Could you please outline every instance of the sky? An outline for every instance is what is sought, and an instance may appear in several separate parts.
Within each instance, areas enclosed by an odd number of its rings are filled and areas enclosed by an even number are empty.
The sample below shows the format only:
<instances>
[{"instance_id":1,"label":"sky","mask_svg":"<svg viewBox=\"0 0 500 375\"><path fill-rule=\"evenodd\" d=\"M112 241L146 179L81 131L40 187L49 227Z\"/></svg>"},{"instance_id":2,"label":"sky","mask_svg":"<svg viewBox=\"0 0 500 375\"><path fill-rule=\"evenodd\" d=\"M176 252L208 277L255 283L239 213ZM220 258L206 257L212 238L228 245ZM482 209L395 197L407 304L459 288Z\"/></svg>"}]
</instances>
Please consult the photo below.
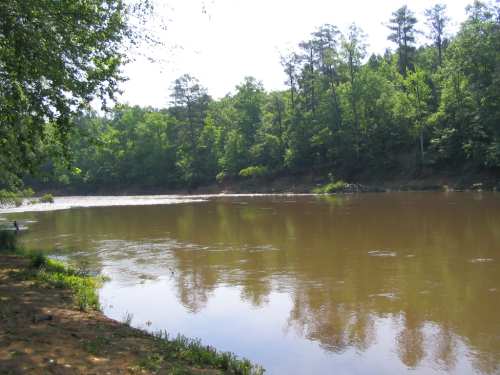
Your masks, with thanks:
<instances>
[{"instance_id":1,"label":"sky","mask_svg":"<svg viewBox=\"0 0 500 375\"><path fill-rule=\"evenodd\" d=\"M166 30L158 30L157 36L165 45L161 48L144 47L144 56L136 56L134 61L124 66L123 71L128 80L121 86L123 93L118 100L123 103L160 108L168 106L172 82L186 72L197 78L214 99L235 91L235 86L241 83L245 76L252 76L262 82L267 91L284 89L285 76L280 61L280 56L296 49L299 42L307 39L321 25L327 23L335 25L343 32L354 21L367 35L368 53L383 53L387 47L395 48L387 39L388 33L387 24L393 11L406 4L416 15L419 22L416 28L426 31L424 10L434 5L437 0L313 0L157 0L156 14L165 20ZM441 0L447 7L447 14L451 18L450 33L454 33L465 18L465 8L473 0ZM422 34L418 44L429 43Z\"/></svg>"}]
</instances>

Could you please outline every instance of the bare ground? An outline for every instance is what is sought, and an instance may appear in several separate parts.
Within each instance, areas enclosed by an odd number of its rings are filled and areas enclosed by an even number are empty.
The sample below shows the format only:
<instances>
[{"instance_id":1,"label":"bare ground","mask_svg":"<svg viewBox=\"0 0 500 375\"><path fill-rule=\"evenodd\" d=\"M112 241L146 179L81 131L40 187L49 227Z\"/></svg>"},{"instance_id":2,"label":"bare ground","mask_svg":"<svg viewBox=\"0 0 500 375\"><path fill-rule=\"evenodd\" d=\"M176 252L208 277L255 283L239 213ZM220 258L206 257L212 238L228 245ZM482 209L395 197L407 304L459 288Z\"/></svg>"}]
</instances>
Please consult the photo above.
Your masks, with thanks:
<instances>
[{"instance_id":1,"label":"bare ground","mask_svg":"<svg viewBox=\"0 0 500 375\"><path fill-rule=\"evenodd\" d=\"M139 364L143 363L155 349L155 339L143 332L108 318L98 311L83 312L78 310L69 291L39 285L25 277L28 260L14 255L0 255L0 374L146 374L151 372ZM162 363L160 373L195 373L212 374L218 371L182 367L182 371L174 364Z\"/></svg>"}]
</instances>

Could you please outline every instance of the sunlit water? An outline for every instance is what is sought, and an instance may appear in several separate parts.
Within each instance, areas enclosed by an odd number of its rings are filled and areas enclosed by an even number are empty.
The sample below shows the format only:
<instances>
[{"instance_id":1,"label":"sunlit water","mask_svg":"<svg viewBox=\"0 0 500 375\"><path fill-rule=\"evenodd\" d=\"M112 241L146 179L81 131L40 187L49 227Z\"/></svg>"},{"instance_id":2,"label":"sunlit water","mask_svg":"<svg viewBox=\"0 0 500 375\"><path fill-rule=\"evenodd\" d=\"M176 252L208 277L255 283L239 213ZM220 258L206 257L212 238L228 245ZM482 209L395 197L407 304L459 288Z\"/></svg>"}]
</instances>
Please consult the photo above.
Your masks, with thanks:
<instances>
[{"instance_id":1,"label":"sunlit water","mask_svg":"<svg viewBox=\"0 0 500 375\"><path fill-rule=\"evenodd\" d=\"M58 249L52 254L111 277L100 292L105 314L120 320L131 315L133 325L153 331L166 329L169 333L201 338L204 343L236 353L264 366L269 374L500 374L500 195L493 193L391 193L327 197L302 196L156 197L65 198L56 200L53 211L2 213L4 222L16 219L21 223L23 243L29 248Z\"/></svg>"}]
</instances>

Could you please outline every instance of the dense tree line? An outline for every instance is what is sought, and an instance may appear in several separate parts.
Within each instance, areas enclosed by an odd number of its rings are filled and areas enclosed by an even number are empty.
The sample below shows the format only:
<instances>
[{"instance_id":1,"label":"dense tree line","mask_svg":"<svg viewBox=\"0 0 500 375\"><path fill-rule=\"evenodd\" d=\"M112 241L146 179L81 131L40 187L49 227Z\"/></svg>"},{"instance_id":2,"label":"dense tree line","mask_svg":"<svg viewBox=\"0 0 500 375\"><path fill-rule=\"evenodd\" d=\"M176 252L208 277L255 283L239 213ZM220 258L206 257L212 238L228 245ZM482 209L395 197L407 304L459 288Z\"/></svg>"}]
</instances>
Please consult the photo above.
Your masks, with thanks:
<instances>
[{"instance_id":1,"label":"dense tree line","mask_svg":"<svg viewBox=\"0 0 500 375\"><path fill-rule=\"evenodd\" d=\"M118 105L104 117L91 112L76 119L69 145L73 156L73 172L52 163L44 169L60 182L91 186L193 187L227 179L316 172L349 179L367 173L386 176L406 170L413 172L472 169L498 171L500 166L500 7L476 1L467 8L467 18L456 35L450 37L445 5L436 5L425 12L426 27L421 29L414 13L406 5L394 12L388 24L388 38L394 48L383 55L367 55L366 37L358 26L353 25L343 34L333 25L323 25L282 60L288 88L284 91L266 92L260 82L248 76L230 95L214 101L195 78L185 75L175 81L171 93L171 105L164 109L144 108ZM425 31L431 43L417 47L416 34Z\"/></svg>"}]
</instances>

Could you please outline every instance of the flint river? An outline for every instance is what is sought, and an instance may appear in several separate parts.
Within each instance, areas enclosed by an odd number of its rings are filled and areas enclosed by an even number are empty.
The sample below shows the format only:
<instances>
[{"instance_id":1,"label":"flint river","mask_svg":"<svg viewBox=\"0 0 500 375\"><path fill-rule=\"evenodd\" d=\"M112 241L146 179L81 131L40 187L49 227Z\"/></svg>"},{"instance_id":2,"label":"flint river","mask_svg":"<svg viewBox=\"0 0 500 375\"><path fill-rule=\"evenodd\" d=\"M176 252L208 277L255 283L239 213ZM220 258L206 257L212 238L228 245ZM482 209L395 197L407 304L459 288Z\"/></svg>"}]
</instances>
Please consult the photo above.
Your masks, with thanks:
<instances>
[{"instance_id":1,"label":"flint river","mask_svg":"<svg viewBox=\"0 0 500 375\"><path fill-rule=\"evenodd\" d=\"M132 325L150 331L167 330L170 335L184 334L223 351L230 351L263 366L269 374L500 374L500 193L434 192L405 192L330 196L293 195L146 196L130 197L60 197L52 204L41 204L0 210L0 219L5 224L16 219L21 225L21 241L25 248L48 251L49 255L111 278L99 291L104 313L117 320L132 319Z\"/></svg>"}]
</instances>

